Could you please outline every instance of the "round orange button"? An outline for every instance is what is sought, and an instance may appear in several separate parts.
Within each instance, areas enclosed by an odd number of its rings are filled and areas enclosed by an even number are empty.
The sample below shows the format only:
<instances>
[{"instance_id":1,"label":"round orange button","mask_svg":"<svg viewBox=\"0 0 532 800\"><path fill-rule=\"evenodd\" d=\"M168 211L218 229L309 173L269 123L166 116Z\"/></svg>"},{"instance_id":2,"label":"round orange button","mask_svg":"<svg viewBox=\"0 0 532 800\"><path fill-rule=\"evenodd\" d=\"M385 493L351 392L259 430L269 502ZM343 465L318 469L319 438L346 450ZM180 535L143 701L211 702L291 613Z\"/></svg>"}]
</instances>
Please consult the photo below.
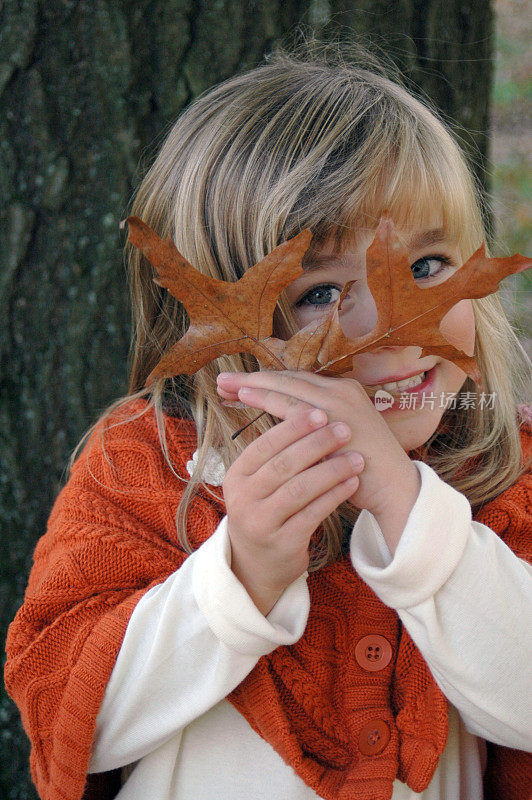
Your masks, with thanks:
<instances>
[{"instance_id":1,"label":"round orange button","mask_svg":"<svg viewBox=\"0 0 532 800\"><path fill-rule=\"evenodd\" d=\"M392 655L392 648L388 640L384 637L380 635L375 634L362 637L357 643L355 649L355 657L358 664L366 671L378 671L384 669L390 662Z\"/></svg>"},{"instance_id":2,"label":"round orange button","mask_svg":"<svg viewBox=\"0 0 532 800\"><path fill-rule=\"evenodd\" d=\"M382 720L374 720L363 727L360 733L359 740L359 749L362 754L367 755L375 755L381 753L387 745L390 739L390 729L386 722Z\"/></svg>"}]
</instances>

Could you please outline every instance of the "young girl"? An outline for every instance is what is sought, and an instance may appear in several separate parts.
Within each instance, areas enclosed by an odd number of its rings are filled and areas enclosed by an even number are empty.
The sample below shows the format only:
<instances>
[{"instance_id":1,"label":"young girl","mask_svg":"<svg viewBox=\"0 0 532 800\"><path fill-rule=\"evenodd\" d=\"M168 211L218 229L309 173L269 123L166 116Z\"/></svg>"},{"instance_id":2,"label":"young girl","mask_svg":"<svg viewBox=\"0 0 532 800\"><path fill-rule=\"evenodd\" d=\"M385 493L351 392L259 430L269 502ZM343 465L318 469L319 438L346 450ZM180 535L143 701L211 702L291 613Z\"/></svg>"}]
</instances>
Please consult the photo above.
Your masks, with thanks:
<instances>
[{"instance_id":1,"label":"young girl","mask_svg":"<svg viewBox=\"0 0 532 800\"><path fill-rule=\"evenodd\" d=\"M183 334L188 322L178 301L153 281L156 272L140 252L128 246L136 339L129 394L110 407L73 453L71 474L52 509L46 534L38 544L27 594L8 636L7 682L32 743L31 772L42 798L118 797L122 800L228 799L464 800L529 798L532 738L529 683L531 572L527 562L531 524L530 424L522 404L529 366L496 296L458 302L441 324L448 341L476 358L482 375L482 391L455 363L422 352L421 346L379 347L354 357L352 372L337 379L308 372L259 371L251 356L221 357L192 377L143 383L159 360ZM258 68L229 80L200 97L178 119L138 191L132 211L163 237L171 237L184 257L207 275L233 281L282 242L308 227L314 233L301 276L288 288L275 315L275 335L284 337L329 310L347 280L356 280L342 306L342 327L351 338L371 332L378 317L366 279L365 254L383 210L388 210L410 255L413 276L421 288L438 285L462 265L484 238L475 186L458 146L434 112L380 73L337 59L279 52ZM379 385L395 397L393 405L379 411L371 398ZM262 411L267 412L233 441L231 435ZM418 403L400 404L402 390Z\"/></svg>"}]
</instances>

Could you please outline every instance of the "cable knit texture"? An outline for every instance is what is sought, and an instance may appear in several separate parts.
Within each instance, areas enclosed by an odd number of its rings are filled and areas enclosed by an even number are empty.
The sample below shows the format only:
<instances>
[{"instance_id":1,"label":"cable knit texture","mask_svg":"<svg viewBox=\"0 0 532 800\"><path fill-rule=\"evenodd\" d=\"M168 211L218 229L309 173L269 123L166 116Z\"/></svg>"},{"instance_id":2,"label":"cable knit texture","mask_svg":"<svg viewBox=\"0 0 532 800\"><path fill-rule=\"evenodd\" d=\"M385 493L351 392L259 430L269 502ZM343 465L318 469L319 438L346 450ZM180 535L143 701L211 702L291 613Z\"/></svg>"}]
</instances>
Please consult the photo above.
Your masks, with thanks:
<instances>
[{"instance_id":1,"label":"cable knit texture","mask_svg":"<svg viewBox=\"0 0 532 800\"><path fill-rule=\"evenodd\" d=\"M154 411L106 430L103 452L99 425L75 463L70 476L53 505L46 532L37 545L25 600L8 632L6 686L20 709L23 723L32 745L31 772L43 800L78 800L82 797L111 797L116 790L116 775L86 775L97 714L132 611L143 594L178 568L186 557L177 539L175 513L185 484L171 472L160 449ZM447 702L422 657L393 610L384 605L354 571L347 555L308 577L311 608L306 632L294 646L283 646L261 659L245 680L227 697L231 703L316 793L327 800L384 800L392 796L392 781L397 777L418 793L428 786L445 746L448 728ZM519 556L528 558L532 513L532 475L528 471L517 483L483 508L474 518L496 531ZM501 800L529 800L532 786L531 755L490 745L486 785L487 796ZM202 487L189 512L189 538L196 548L212 534L224 512L221 487L216 487L214 500ZM197 445L192 423L166 416L169 451L176 473L188 480L187 465ZM368 673L357 664L354 649L359 638L377 632L391 643L394 655L386 668ZM386 748L374 755L364 755L357 744L363 727L376 718L386 721L392 734ZM114 423L147 409L145 400L134 401L112 418ZM525 455L532 449L532 427L523 414L521 438Z\"/></svg>"}]
</instances>

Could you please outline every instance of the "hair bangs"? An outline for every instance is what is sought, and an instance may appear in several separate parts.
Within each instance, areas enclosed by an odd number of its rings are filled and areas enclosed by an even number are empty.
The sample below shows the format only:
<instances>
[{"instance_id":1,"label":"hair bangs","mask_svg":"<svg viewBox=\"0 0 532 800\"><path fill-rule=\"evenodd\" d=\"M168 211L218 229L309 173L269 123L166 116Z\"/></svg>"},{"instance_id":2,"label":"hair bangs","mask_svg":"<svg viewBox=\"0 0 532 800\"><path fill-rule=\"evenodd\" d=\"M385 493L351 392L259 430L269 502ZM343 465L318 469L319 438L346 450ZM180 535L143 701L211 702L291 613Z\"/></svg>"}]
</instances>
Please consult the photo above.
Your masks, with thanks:
<instances>
[{"instance_id":1,"label":"hair bangs","mask_svg":"<svg viewBox=\"0 0 532 800\"><path fill-rule=\"evenodd\" d=\"M442 227L449 239L456 242L464 261L483 241L483 232L477 211L477 197L474 183L455 142L434 118L433 130L415 131L413 124L392 147L385 147L391 137L384 137L373 142L375 152L367 154L373 166L372 175L362 163L355 163L356 174L340 188L339 196L345 195L336 212L320 220L315 229L316 240L321 241L333 235L335 242L335 250L342 251L359 231L374 230L385 213L389 213L397 229L420 230ZM315 196L316 203L320 203L320 191Z\"/></svg>"}]
</instances>

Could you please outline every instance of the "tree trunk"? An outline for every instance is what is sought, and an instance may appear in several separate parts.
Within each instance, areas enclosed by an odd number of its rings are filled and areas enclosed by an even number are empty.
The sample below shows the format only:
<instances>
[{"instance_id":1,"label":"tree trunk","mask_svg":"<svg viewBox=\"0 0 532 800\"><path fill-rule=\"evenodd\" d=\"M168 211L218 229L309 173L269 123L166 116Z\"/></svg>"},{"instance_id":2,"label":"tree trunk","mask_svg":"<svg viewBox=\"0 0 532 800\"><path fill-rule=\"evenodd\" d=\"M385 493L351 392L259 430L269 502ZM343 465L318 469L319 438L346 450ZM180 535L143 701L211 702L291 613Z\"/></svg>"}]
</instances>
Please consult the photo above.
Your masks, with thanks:
<instances>
[{"instance_id":1,"label":"tree trunk","mask_svg":"<svg viewBox=\"0 0 532 800\"><path fill-rule=\"evenodd\" d=\"M361 0L357 3L346 0L331 0L331 30L351 28L371 42L384 57L392 60L406 77L411 89L426 96L455 131L468 155L480 186L487 191L486 166L488 146L490 100L493 75L493 14L490 0L375 0Z\"/></svg>"},{"instance_id":2,"label":"tree trunk","mask_svg":"<svg viewBox=\"0 0 532 800\"><path fill-rule=\"evenodd\" d=\"M111 400L125 393L130 326L126 282L118 224L127 214L128 201L143 171L138 162L149 161L174 117L200 92L240 70L255 66L278 39L300 22L312 24L327 37L341 22L371 36L428 94L442 111L463 126L483 177L491 70L491 16L488 0L466 3L419 0L341 2L268 0L264 2L193 0L118 0L6 0L0 7L0 189L4 201L0 210L1 390L1 484L2 574L0 580L1 621L3 634L22 599L33 551L63 480L67 458L82 434ZM10 748L0 776L0 796L10 800L36 797L27 772L27 746L13 703L3 694L0 715L4 728L1 741Z\"/></svg>"}]
</instances>

